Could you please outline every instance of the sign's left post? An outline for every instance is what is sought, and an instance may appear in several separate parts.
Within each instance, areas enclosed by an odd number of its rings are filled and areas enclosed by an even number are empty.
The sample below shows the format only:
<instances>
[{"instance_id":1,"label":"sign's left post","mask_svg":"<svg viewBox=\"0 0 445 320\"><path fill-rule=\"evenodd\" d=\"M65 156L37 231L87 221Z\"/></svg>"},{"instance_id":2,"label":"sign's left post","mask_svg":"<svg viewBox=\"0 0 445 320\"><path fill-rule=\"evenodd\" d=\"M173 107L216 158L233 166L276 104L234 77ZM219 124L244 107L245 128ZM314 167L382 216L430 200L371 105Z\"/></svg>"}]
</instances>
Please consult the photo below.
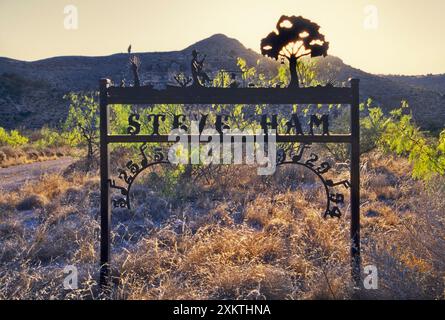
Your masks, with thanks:
<instances>
[{"instance_id":1,"label":"sign's left post","mask_svg":"<svg viewBox=\"0 0 445 320\"><path fill-rule=\"evenodd\" d=\"M110 273L110 240L111 218L110 195L110 186L109 181L110 167L109 146L108 142L109 128L109 118L108 97L108 89L111 83L110 79L101 79L100 82L100 176L101 198L100 204L101 220L100 255L100 284L102 288L109 283Z\"/></svg>"}]
</instances>

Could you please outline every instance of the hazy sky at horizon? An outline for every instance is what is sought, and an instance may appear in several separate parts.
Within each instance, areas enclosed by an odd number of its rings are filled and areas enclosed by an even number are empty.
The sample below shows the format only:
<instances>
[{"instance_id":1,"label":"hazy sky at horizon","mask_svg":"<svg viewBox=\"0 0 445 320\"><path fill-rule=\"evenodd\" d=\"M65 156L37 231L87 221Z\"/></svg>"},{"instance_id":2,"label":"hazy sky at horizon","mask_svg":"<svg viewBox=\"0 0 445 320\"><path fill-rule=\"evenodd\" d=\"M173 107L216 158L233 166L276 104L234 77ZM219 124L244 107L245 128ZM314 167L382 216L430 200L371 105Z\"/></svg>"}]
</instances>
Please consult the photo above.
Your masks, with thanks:
<instances>
[{"instance_id":1,"label":"hazy sky at horizon","mask_svg":"<svg viewBox=\"0 0 445 320\"><path fill-rule=\"evenodd\" d=\"M330 44L330 54L340 57L346 63L372 73L412 74L445 73L445 44L442 33L445 29L445 0L317 0L225 0L221 1L207 0L123 0L0 0L0 56L31 61L59 55L107 55L125 51L130 42L136 52L180 50L215 33L222 33L239 40L247 47L259 52L260 40L271 31L282 14L301 15L318 23ZM67 30L64 26L64 7L73 4L78 10L78 30Z\"/></svg>"}]
</instances>

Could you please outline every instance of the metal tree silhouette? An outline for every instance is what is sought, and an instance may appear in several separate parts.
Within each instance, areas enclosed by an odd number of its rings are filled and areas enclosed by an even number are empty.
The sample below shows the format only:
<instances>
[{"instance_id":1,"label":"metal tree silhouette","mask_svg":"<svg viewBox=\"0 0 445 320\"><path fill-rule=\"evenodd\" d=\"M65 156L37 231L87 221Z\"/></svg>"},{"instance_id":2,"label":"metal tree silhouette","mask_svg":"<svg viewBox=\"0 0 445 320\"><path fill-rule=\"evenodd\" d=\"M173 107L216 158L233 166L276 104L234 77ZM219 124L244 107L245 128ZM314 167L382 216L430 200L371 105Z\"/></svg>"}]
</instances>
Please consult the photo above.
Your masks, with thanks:
<instances>
[{"instance_id":1,"label":"metal tree silhouette","mask_svg":"<svg viewBox=\"0 0 445 320\"><path fill-rule=\"evenodd\" d=\"M261 42L261 53L266 56L278 60L279 58L288 60L291 77L289 87L299 87L299 81L297 67L298 59L310 55L311 57L326 56L329 46L329 42L326 42L324 35L319 32L319 25L311 21L300 16L288 16L282 15L276 26L276 30L272 32L265 38Z\"/></svg>"}]
</instances>

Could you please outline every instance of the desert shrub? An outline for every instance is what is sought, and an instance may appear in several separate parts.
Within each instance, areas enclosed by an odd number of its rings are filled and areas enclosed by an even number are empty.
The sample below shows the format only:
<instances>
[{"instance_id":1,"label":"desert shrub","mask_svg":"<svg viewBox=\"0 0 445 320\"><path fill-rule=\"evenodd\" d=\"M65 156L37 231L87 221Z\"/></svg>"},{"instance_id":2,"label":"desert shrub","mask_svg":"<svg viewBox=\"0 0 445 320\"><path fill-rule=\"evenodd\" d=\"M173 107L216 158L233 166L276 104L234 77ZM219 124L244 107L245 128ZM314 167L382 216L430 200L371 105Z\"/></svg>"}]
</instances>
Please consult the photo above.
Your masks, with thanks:
<instances>
[{"instance_id":1,"label":"desert shrub","mask_svg":"<svg viewBox=\"0 0 445 320\"><path fill-rule=\"evenodd\" d=\"M48 148L45 148L43 151L45 155L45 156L49 157L53 157L55 156L55 152L52 150Z\"/></svg>"},{"instance_id":2,"label":"desert shrub","mask_svg":"<svg viewBox=\"0 0 445 320\"><path fill-rule=\"evenodd\" d=\"M438 138L429 137L424 133L413 123L412 114L403 114L403 110L408 107L405 105L391 112L391 118L395 121L388 121L379 143L382 148L387 149L399 155L406 156L410 161L413 167L412 172L413 177L426 180L430 179L435 175L445 175L445 129Z\"/></svg>"},{"instance_id":3,"label":"desert shrub","mask_svg":"<svg viewBox=\"0 0 445 320\"><path fill-rule=\"evenodd\" d=\"M366 103L360 103L360 109L362 114L360 121L360 150L361 154L369 152L378 147L382 135L388 123L391 119L385 116L381 108L374 106L372 99L368 99ZM333 144L329 143L324 146L333 157L338 161L347 161L350 157L350 146L347 144ZM341 133L350 132L350 114L349 110L343 110L339 115L332 120L332 131Z\"/></svg>"},{"instance_id":4,"label":"desert shrub","mask_svg":"<svg viewBox=\"0 0 445 320\"><path fill-rule=\"evenodd\" d=\"M33 194L31 195L26 197L21 201L17 204L16 208L21 211L36 209L43 208L48 202L48 200L45 196L37 194Z\"/></svg>"},{"instance_id":5,"label":"desert shrub","mask_svg":"<svg viewBox=\"0 0 445 320\"><path fill-rule=\"evenodd\" d=\"M51 199L58 196L64 192L68 188L73 185L75 177L67 179L60 175L56 174L46 175L41 178L38 185L33 185L29 184L23 188L23 192L34 192L38 194L42 194Z\"/></svg>"},{"instance_id":6,"label":"desert shrub","mask_svg":"<svg viewBox=\"0 0 445 320\"><path fill-rule=\"evenodd\" d=\"M327 150L334 159L339 162L343 162L347 161L350 157L350 144L328 143L323 145L323 148ZM345 133L350 132L350 111L345 109L340 112L338 116L332 119L331 131L337 133Z\"/></svg>"},{"instance_id":7,"label":"desert shrub","mask_svg":"<svg viewBox=\"0 0 445 320\"><path fill-rule=\"evenodd\" d=\"M360 145L362 153L368 152L376 148L379 144L382 136L387 126L392 119L385 116L381 108L372 106L372 99L368 99L366 103L362 103L360 106L361 112L365 111L367 115L361 119L360 126Z\"/></svg>"},{"instance_id":8,"label":"desert shrub","mask_svg":"<svg viewBox=\"0 0 445 320\"><path fill-rule=\"evenodd\" d=\"M62 131L52 128L44 127L39 130L39 132L35 135L39 137L34 143L35 146L40 149L50 148L73 147L77 146L79 139L76 133L68 130Z\"/></svg>"},{"instance_id":9,"label":"desert shrub","mask_svg":"<svg viewBox=\"0 0 445 320\"><path fill-rule=\"evenodd\" d=\"M39 158L39 156L37 152L33 151L28 151L27 154L27 159L32 160L38 160Z\"/></svg>"},{"instance_id":10,"label":"desert shrub","mask_svg":"<svg viewBox=\"0 0 445 320\"><path fill-rule=\"evenodd\" d=\"M12 130L9 132L4 129L4 128L0 127L0 146L9 146L16 147L24 145L28 143L29 139L21 134L18 130Z\"/></svg>"},{"instance_id":11,"label":"desert shrub","mask_svg":"<svg viewBox=\"0 0 445 320\"><path fill-rule=\"evenodd\" d=\"M391 111L389 115L385 115L379 107L369 107L371 103L369 100L367 105L369 113L361 122L363 144L366 152L377 147L386 152L392 152L400 156L404 156L408 158L412 165L412 175L414 178L427 180L431 179L434 175L445 175L445 129L437 138L429 136L418 128L412 119L412 115L406 102L402 102L401 107Z\"/></svg>"},{"instance_id":12,"label":"desert shrub","mask_svg":"<svg viewBox=\"0 0 445 320\"><path fill-rule=\"evenodd\" d=\"M19 154L18 149L14 148L10 146L3 146L5 147L0 147L2 152L5 154L6 158L15 158L19 157Z\"/></svg>"},{"instance_id":13,"label":"desert shrub","mask_svg":"<svg viewBox=\"0 0 445 320\"><path fill-rule=\"evenodd\" d=\"M413 120L412 115L406 102L402 102L401 107L393 110L386 116L381 108L373 105L373 101L370 98L366 103L362 103L360 107L362 114L360 122L361 127L360 140L361 154L366 153L374 149L378 148L385 153L394 153L400 156L404 156L408 158L412 165L412 176L417 179L429 180L435 175L445 175L445 130L437 137L433 137L422 131L416 125ZM349 158L349 149L347 145L333 144L328 144L324 147L338 160L345 160ZM334 120L334 126L337 128L348 128L349 117L344 114Z\"/></svg>"}]
</instances>

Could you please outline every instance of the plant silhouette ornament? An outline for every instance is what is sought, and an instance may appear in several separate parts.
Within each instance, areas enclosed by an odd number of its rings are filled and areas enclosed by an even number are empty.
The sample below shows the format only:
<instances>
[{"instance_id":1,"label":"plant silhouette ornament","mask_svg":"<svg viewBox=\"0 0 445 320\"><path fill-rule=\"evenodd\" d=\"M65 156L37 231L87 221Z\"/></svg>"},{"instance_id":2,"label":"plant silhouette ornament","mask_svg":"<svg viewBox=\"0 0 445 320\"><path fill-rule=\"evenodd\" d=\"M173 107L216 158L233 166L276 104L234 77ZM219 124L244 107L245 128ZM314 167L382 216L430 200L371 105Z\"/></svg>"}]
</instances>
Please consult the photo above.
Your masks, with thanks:
<instances>
[{"instance_id":1,"label":"plant silhouette ornament","mask_svg":"<svg viewBox=\"0 0 445 320\"><path fill-rule=\"evenodd\" d=\"M193 50L192 53L191 70L193 82L193 86L197 87L201 87L205 85L206 83L211 82L211 80L208 76L203 70L204 62L206 57L204 54L204 57L200 60L199 61L198 54L199 54L197 50Z\"/></svg>"},{"instance_id":2,"label":"plant silhouette ornament","mask_svg":"<svg viewBox=\"0 0 445 320\"><path fill-rule=\"evenodd\" d=\"M279 58L288 60L291 78L289 87L299 87L299 80L297 66L299 59L305 56L316 57L322 56L325 57L329 48L329 42L325 42L325 36L319 32L320 26L313 22L300 16L288 16L282 15L276 26L276 30L272 32L265 38L261 42L261 53L265 56L278 60Z\"/></svg>"}]
</instances>

